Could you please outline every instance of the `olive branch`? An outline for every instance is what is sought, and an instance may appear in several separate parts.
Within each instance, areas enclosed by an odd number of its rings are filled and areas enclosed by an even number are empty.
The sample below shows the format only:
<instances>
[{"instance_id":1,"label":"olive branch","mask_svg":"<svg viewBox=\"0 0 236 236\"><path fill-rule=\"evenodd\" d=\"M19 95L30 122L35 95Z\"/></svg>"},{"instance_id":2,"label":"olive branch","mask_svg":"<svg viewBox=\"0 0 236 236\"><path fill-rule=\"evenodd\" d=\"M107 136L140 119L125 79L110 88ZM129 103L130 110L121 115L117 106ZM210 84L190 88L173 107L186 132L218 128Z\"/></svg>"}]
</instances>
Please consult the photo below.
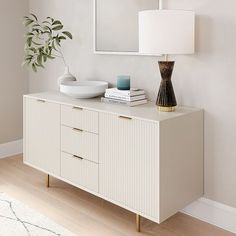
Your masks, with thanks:
<instances>
[{"instance_id":1,"label":"olive branch","mask_svg":"<svg viewBox=\"0 0 236 236\"><path fill-rule=\"evenodd\" d=\"M35 73L40 68L45 68L45 63L50 59L52 60L56 58L61 58L66 67L67 65L64 56L61 50L61 44L63 40L72 39L72 34L67 31L63 31L64 27L60 20L56 20L51 17L47 17L43 22L39 22L38 18L33 13L28 16L24 16L23 21L24 26L27 28L27 32L25 36L25 43L23 64L31 67Z\"/></svg>"}]
</instances>

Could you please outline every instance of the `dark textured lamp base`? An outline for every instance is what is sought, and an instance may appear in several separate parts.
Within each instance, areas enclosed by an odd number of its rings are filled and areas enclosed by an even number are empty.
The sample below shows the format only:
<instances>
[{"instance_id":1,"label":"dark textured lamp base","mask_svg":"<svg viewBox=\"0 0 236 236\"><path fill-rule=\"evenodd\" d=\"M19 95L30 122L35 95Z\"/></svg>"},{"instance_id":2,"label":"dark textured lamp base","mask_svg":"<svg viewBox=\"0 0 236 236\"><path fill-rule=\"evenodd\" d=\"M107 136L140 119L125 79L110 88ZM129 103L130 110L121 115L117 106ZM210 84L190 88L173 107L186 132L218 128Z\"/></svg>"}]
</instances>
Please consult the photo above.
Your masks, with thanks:
<instances>
[{"instance_id":1,"label":"dark textured lamp base","mask_svg":"<svg viewBox=\"0 0 236 236\"><path fill-rule=\"evenodd\" d=\"M159 90L157 99L156 104L158 107L159 111L164 112L171 112L175 111L175 108L177 104L173 87L171 80L171 78L174 66L175 61L159 61L159 66L162 79Z\"/></svg>"}]
</instances>

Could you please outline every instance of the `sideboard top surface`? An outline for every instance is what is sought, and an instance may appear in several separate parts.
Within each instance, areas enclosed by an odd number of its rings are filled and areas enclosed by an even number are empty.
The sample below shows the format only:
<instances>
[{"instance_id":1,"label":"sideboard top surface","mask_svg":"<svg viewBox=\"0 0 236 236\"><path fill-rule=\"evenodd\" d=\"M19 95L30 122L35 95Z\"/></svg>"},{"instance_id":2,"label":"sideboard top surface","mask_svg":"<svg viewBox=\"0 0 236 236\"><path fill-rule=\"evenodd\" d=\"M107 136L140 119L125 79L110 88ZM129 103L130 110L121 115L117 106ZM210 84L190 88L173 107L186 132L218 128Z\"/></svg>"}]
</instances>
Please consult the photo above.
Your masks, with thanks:
<instances>
[{"instance_id":1,"label":"sideboard top surface","mask_svg":"<svg viewBox=\"0 0 236 236\"><path fill-rule=\"evenodd\" d=\"M103 112L127 116L134 118L156 122L158 122L174 118L188 114L201 111L203 110L201 109L189 107L177 107L175 112L159 112L156 105L152 102L147 102L149 103L143 105L132 107L128 107L120 105L102 103L100 98L86 99L74 99L59 92L44 92L42 93L38 93L25 95L24 97L36 99L41 99L49 102L58 103L64 105L76 106L82 108L100 112Z\"/></svg>"}]
</instances>

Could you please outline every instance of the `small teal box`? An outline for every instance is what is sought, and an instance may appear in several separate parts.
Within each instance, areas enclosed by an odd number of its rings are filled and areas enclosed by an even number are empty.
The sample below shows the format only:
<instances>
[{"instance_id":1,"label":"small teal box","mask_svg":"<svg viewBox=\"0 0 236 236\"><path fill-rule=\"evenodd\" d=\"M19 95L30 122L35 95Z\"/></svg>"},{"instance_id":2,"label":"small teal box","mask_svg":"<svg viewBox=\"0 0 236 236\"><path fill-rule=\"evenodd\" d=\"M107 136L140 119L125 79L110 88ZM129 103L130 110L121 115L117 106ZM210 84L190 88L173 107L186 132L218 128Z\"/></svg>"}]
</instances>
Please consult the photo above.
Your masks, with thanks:
<instances>
[{"instance_id":1,"label":"small teal box","mask_svg":"<svg viewBox=\"0 0 236 236\"><path fill-rule=\"evenodd\" d=\"M126 75L119 75L121 76L117 76L117 89L122 90L130 90L130 76Z\"/></svg>"}]
</instances>

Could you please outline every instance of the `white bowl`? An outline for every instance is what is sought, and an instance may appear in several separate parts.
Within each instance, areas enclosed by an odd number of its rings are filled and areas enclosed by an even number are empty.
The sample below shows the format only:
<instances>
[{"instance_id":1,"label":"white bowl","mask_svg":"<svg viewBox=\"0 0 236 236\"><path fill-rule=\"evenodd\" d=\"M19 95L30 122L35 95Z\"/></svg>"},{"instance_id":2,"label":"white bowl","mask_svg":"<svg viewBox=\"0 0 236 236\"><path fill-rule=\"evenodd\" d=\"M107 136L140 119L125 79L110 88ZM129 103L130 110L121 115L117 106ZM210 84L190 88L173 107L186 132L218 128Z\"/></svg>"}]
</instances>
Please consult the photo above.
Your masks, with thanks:
<instances>
[{"instance_id":1,"label":"white bowl","mask_svg":"<svg viewBox=\"0 0 236 236\"><path fill-rule=\"evenodd\" d=\"M108 83L103 81L66 81L68 82L63 82L60 86L60 92L65 94L74 98L92 98L103 95L108 87Z\"/></svg>"}]
</instances>

